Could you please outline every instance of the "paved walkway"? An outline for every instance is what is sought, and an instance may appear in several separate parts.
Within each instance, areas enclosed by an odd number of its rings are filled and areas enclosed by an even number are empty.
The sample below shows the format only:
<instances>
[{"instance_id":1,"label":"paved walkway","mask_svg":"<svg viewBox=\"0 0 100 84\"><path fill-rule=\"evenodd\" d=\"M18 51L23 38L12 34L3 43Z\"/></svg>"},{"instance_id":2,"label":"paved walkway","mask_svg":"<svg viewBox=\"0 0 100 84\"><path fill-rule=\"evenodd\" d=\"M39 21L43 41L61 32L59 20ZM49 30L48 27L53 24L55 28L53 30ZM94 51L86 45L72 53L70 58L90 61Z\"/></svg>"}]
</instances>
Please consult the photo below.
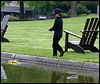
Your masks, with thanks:
<instances>
[{"instance_id":1,"label":"paved walkway","mask_svg":"<svg viewBox=\"0 0 100 84\"><path fill-rule=\"evenodd\" d=\"M81 69L86 70L99 71L99 64L97 63L84 62L80 62L68 60L60 59L53 58L41 57L28 55L24 55L11 53L1 52L1 60L4 59L12 60L16 60L20 62L31 62L29 63L33 62L31 63L35 62L33 63L39 63L49 65L57 66L61 67L65 67L74 68L75 70L75 68L79 69L83 70Z\"/></svg>"}]
</instances>

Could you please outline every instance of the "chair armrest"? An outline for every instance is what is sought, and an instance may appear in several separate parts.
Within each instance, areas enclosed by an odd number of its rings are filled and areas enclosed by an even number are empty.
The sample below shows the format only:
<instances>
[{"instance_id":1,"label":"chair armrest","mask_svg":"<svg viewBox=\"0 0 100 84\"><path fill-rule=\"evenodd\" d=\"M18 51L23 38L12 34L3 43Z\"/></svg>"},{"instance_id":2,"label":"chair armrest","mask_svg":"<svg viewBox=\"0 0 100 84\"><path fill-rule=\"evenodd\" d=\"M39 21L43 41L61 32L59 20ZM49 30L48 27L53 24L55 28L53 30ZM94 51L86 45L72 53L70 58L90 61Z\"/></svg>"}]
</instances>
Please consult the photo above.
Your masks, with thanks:
<instances>
[{"instance_id":1,"label":"chair armrest","mask_svg":"<svg viewBox=\"0 0 100 84\"><path fill-rule=\"evenodd\" d=\"M85 32L99 32L99 30L81 30L80 32L84 33ZM97 39L99 38L97 37L96 37Z\"/></svg>"},{"instance_id":2,"label":"chair armrest","mask_svg":"<svg viewBox=\"0 0 100 84\"><path fill-rule=\"evenodd\" d=\"M83 33L84 32L99 32L99 30L83 30L79 31Z\"/></svg>"},{"instance_id":3,"label":"chair armrest","mask_svg":"<svg viewBox=\"0 0 100 84\"><path fill-rule=\"evenodd\" d=\"M64 31L64 32L70 34L79 38L83 38L82 37L69 31L65 30Z\"/></svg>"}]
</instances>

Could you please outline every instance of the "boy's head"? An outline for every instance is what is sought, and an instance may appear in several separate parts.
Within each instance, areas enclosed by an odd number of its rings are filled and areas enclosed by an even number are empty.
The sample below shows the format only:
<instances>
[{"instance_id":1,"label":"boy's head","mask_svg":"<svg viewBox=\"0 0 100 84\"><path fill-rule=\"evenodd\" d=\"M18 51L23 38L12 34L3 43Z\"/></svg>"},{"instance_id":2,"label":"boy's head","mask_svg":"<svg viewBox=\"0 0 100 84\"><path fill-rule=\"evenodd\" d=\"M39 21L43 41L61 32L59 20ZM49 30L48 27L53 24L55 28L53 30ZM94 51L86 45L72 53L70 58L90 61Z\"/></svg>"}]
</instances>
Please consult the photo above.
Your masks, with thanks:
<instances>
[{"instance_id":1,"label":"boy's head","mask_svg":"<svg viewBox=\"0 0 100 84\"><path fill-rule=\"evenodd\" d=\"M51 16L52 16L55 15L53 16L58 16L58 15L62 16L61 11L59 8L55 8L57 9L54 9L52 15Z\"/></svg>"}]
</instances>

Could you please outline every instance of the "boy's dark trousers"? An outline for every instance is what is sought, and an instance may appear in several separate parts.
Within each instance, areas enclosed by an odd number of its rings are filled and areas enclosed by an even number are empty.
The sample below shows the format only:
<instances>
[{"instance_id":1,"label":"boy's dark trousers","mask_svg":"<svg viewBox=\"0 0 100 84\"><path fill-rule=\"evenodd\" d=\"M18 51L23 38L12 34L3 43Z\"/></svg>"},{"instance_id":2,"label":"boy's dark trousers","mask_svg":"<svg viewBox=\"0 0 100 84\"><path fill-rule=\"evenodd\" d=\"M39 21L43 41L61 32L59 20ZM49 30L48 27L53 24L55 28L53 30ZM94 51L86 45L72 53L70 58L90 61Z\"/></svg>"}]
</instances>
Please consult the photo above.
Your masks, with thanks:
<instances>
[{"instance_id":1,"label":"boy's dark trousers","mask_svg":"<svg viewBox=\"0 0 100 84\"><path fill-rule=\"evenodd\" d=\"M63 50L59 44L58 44L60 39L61 39L62 36L54 36L53 39L53 46L52 44L53 48L53 56L57 56L57 49L59 52L63 51Z\"/></svg>"}]
</instances>

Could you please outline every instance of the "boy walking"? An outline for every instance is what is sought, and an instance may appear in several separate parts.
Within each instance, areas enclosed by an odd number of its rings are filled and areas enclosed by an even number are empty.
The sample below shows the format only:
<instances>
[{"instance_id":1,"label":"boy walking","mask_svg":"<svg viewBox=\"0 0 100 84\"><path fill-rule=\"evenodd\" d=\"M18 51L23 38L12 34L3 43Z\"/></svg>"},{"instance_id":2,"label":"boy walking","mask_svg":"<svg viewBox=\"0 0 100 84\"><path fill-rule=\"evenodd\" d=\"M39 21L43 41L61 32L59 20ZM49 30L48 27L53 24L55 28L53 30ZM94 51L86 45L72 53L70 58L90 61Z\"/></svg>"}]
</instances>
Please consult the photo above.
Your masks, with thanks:
<instances>
[{"instance_id":1,"label":"boy walking","mask_svg":"<svg viewBox=\"0 0 100 84\"><path fill-rule=\"evenodd\" d=\"M64 52L61 46L58 44L62 36L63 28L63 22L61 16L62 18L61 10L57 8L53 11L52 17L53 15L55 17L55 21L53 27L52 28L48 28L49 31L54 31L53 43L52 47L53 45L53 56L57 56L57 49L60 53L60 57L63 56Z\"/></svg>"}]
</instances>

